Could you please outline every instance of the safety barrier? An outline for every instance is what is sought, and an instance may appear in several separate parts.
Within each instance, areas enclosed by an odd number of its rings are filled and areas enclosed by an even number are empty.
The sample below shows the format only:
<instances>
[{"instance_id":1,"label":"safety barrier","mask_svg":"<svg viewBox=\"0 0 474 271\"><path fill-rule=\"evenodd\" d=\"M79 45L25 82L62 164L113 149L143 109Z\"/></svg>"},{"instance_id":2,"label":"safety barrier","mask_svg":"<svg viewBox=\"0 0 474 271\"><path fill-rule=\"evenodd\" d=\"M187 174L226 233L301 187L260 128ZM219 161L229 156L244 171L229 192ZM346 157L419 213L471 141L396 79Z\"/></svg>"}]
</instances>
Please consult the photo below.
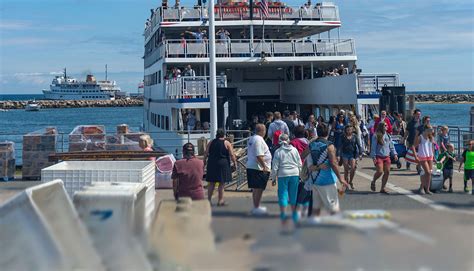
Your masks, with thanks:
<instances>
[{"instance_id":1,"label":"safety barrier","mask_svg":"<svg viewBox=\"0 0 474 271\"><path fill-rule=\"evenodd\" d=\"M86 187L86 190L74 193L74 204L82 220L88 229L98 253L102 256L104 264L108 270L152 270L152 267L147 258L144 247L139 241L143 236L143 225L144 221L140 221L144 215L144 197L146 193L144 184L131 185L122 184L118 185L111 185L106 188L98 186ZM138 234L140 237L135 236L132 233Z\"/></svg>"},{"instance_id":2,"label":"safety barrier","mask_svg":"<svg viewBox=\"0 0 474 271\"><path fill-rule=\"evenodd\" d=\"M0 258L0 265L2 270L100 270L104 269L88 234L66 193L62 181L56 180L51 182L32 187L27 189L0 207L0 243L4 245Z\"/></svg>"}]
</instances>

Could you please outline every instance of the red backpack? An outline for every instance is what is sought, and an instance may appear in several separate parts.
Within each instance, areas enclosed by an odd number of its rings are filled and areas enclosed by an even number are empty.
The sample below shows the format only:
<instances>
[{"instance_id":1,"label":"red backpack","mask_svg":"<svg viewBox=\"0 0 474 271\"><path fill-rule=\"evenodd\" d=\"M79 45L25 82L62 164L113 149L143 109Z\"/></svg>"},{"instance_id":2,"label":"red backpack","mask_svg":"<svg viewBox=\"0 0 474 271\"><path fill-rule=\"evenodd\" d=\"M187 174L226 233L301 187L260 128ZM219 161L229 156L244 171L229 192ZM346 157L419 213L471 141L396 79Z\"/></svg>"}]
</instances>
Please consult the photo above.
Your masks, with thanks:
<instances>
[{"instance_id":1,"label":"red backpack","mask_svg":"<svg viewBox=\"0 0 474 271\"><path fill-rule=\"evenodd\" d=\"M278 130L273 134L273 138L272 142L273 146L275 146L279 145L279 138L282 133L282 131L280 130Z\"/></svg>"}]
</instances>

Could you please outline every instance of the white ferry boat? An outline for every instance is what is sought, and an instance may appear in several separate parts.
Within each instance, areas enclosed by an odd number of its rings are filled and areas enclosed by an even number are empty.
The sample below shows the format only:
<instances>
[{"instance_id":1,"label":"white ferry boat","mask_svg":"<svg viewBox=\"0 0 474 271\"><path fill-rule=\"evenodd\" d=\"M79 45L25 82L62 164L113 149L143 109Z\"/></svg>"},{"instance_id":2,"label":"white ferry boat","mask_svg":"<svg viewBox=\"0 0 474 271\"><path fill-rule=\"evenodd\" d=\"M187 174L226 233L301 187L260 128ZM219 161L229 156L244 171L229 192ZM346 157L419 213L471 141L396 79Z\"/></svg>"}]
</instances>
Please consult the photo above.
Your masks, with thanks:
<instances>
[{"instance_id":1,"label":"white ferry boat","mask_svg":"<svg viewBox=\"0 0 474 271\"><path fill-rule=\"evenodd\" d=\"M39 111L41 107L40 103L39 105L34 99L33 101L29 101L25 107L25 111Z\"/></svg>"},{"instance_id":2,"label":"white ferry boat","mask_svg":"<svg viewBox=\"0 0 474 271\"><path fill-rule=\"evenodd\" d=\"M49 90L43 89L44 98L51 100L111 100L115 99L115 94L121 91L120 87L113 81L107 80L107 75L105 80L101 81L97 81L94 76L90 74L86 76L86 81L79 81L76 79L68 76L65 68L63 76L57 76L53 79Z\"/></svg>"},{"instance_id":3,"label":"white ferry boat","mask_svg":"<svg viewBox=\"0 0 474 271\"><path fill-rule=\"evenodd\" d=\"M288 6L281 1L268 2L268 15L264 17L259 1L254 1L252 9L246 0L237 2L220 1L214 8L215 13L218 128L239 129L239 124L268 111L297 110L303 117L314 114L327 120L341 109L349 109L365 117L378 109L381 86L399 86L398 74L362 74L356 65L357 59L354 39L340 37L341 23L338 6L329 2L313 4L305 3L300 7ZM154 137L159 146L170 152L178 152L184 143L190 141L194 143L201 137L209 138L208 125L210 121L209 78L210 52L206 36L209 31L208 8L204 6L184 7L178 4L168 7L168 2L164 0L162 5L152 10L145 24L144 85L144 129ZM191 117L191 125L186 121Z\"/></svg>"}]
</instances>

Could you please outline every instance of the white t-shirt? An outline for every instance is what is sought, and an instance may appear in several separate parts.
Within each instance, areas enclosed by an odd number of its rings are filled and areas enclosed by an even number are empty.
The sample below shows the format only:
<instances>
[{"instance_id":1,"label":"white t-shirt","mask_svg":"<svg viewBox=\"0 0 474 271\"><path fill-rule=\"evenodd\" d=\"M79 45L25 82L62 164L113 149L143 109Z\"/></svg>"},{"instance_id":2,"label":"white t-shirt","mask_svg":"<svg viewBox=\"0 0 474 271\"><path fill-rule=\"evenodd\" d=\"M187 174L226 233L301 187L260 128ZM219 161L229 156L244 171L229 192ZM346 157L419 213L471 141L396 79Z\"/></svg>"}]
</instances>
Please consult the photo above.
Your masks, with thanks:
<instances>
[{"instance_id":1,"label":"white t-shirt","mask_svg":"<svg viewBox=\"0 0 474 271\"><path fill-rule=\"evenodd\" d=\"M258 135L255 135L250 138L248 142L247 159L247 168L252 169L259 170L263 171L263 169L257 161L257 156L264 156L264 162L267 168L271 171L271 163L272 157L269 149L266 143L262 137Z\"/></svg>"}]
</instances>

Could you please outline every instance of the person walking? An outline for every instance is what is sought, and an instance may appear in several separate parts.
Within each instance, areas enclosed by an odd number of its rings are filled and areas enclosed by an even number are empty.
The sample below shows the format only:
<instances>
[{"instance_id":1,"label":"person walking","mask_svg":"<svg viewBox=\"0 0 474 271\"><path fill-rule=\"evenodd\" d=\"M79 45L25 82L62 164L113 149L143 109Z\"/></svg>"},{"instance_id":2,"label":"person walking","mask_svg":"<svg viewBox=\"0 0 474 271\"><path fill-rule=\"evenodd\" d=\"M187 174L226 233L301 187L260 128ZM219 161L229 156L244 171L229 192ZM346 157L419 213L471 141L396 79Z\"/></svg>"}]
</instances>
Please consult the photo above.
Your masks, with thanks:
<instances>
[{"instance_id":1,"label":"person walking","mask_svg":"<svg viewBox=\"0 0 474 271\"><path fill-rule=\"evenodd\" d=\"M452 185L453 176L454 170L454 162L456 161L456 157L454 153L454 145L450 143L446 144L447 150L439 155L439 162L442 163L443 167L443 189L447 189L445 183L449 178L449 188L448 192L451 193L453 192Z\"/></svg>"},{"instance_id":2,"label":"person walking","mask_svg":"<svg viewBox=\"0 0 474 271\"><path fill-rule=\"evenodd\" d=\"M171 177L173 181L173 190L175 199L177 200L181 197L189 197L193 200L204 200L204 191L202 181L203 176L204 164L202 160L196 158L194 152L194 145L191 143L184 144L182 149L183 155L183 159L176 161L174 165L172 175Z\"/></svg>"},{"instance_id":3,"label":"person walking","mask_svg":"<svg viewBox=\"0 0 474 271\"><path fill-rule=\"evenodd\" d=\"M417 131L420 126L422 125L421 118L421 110L417 109L415 109L412 116L412 119L408 122L405 137L406 144L408 149L412 148L415 143L415 139L417 135ZM409 170L410 168L410 164L407 160L406 165L406 169Z\"/></svg>"},{"instance_id":4,"label":"person walking","mask_svg":"<svg viewBox=\"0 0 474 271\"><path fill-rule=\"evenodd\" d=\"M427 194L431 195L430 189L432 169L433 165L434 153L434 144L433 129L431 125L425 125L422 133L415 139L415 144L411 147L414 154L415 160L420 166L422 170L420 174L420 179L421 183L420 187L418 191L419 194ZM419 150L415 151L416 147Z\"/></svg>"},{"instance_id":5,"label":"person walking","mask_svg":"<svg viewBox=\"0 0 474 271\"><path fill-rule=\"evenodd\" d=\"M271 153L273 154L278 147L279 147L278 143L279 139L279 135L283 133L289 135L290 133L289 129L286 123L281 119L282 117L280 112L276 111L273 115L274 117L274 121L269 125L268 132L268 136L272 141L272 146Z\"/></svg>"},{"instance_id":6,"label":"person walking","mask_svg":"<svg viewBox=\"0 0 474 271\"><path fill-rule=\"evenodd\" d=\"M370 156L373 160L376 170L371 183L371 191L376 192L376 180L382 176L382 185L379 193L389 194L385 187L389 178L391 162L391 156L393 156L395 161L397 161L398 157L392 141L390 137L387 132L387 125L385 122L381 122L378 126L376 132L373 136L371 146L371 151Z\"/></svg>"},{"instance_id":7,"label":"person walking","mask_svg":"<svg viewBox=\"0 0 474 271\"><path fill-rule=\"evenodd\" d=\"M344 115L340 114L337 117L334 127L334 146L336 149L337 155L341 154L340 153L340 150L342 146L342 138L344 133L345 119ZM340 159L339 155L338 158L339 159Z\"/></svg>"},{"instance_id":8,"label":"person walking","mask_svg":"<svg viewBox=\"0 0 474 271\"><path fill-rule=\"evenodd\" d=\"M294 135L294 131L295 125L292 117L290 113L291 112L287 110L285 111L284 112L284 117L283 121L285 122L289 130L289 135L291 139Z\"/></svg>"},{"instance_id":9,"label":"person walking","mask_svg":"<svg viewBox=\"0 0 474 271\"><path fill-rule=\"evenodd\" d=\"M344 170L344 179L348 181L348 185L349 183L351 189L354 190L353 180L354 178L357 166L356 160L360 158L362 154L362 148L356 134L354 134L352 126L345 126L344 131L344 135L342 138L342 146L340 150L341 153L338 156L342 158Z\"/></svg>"},{"instance_id":10,"label":"person walking","mask_svg":"<svg viewBox=\"0 0 474 271\"><path fill-rule=\"evenodd\" d=\"M212 206L212 198L216 183L218 183L218 199L217 206L224 206L228 204L224 200L224 188L226 184L232 181L232 174L230 162L232 160L234 167L238 164L233 149L232 145L229 141L225 140L225 134L223 130L219 129L216 134L216 138L210 142L207 146L204 158L204 166L207 165L206 180L208 183L208 199Z\"/></svg>"},{"instance_id":11,"label":"person walking","mask_svg":"<svg viewBox=\"0 0 474 271\"><path fill-rule=\"evenodd\" d=\"M292 219L295 226L298 221L298 216L296 208L299 177L302 165L301 159L297 149L290 144L289 136L285 134L281 134L279 137L279 143L280 147L275 152L272 163L271 179L278 182L278 195L280 210L280 217L282 225L287 229L288 223L286 212L288 203L290 203L292 212Z\"/></svg>"},{"instance_id":12,"label":"person walking","mask_svg":"<svg viewBox=\"0 0 474 271\"><path fill-rule=\"evenodd\" d=\"M390 120L387 115L387 112L384 110L382 110L380 116L380 118L376 119L375 118L374 129L377 130L378 125L381 123L385 123L387 126L387 132L388 134L392 134L393 130L392 129L392 125Z\"/></svg>"},{"instance_id":13,"label":"person walking","mask_svg":"<svg viewBox=\"0 0 474 271\"><path fill-rule=\"evenodd\" d=\"M310 114L308 118L308 120L306 124L305 125L305 129L307 130L311 130L313 134L317 136L317 129L316 131L317 123L315 117L313 114Z\"/></svg>"},{"instance_id":14,"label":"person walking","mask_svg":"<svg viewBox=\"0 0 474 271\"><path fill-rule=\"evenodd\" d=\"M321 209L325 208L332 216L340 211L337 186L336 182L338 179L342 186L342 190L343 192L348 185L339 172L338 163L336 155L336 150L333 144L327 140L329 135L328 126L323 123L318 125L317 130L319 137L315 141L311 142L307 152L304 152L305 158L305 167L307 168L308 174L305 186L306 190L312 190L313 194L313 207L312 218L308 219L310 224L318 224L320 221Z\"/></svg>"},{"instance_id":15,"label":"person walking","mask_svg":"<svg viewBox=\"0 0 474 271\"><path fill-rule=\"evenodd\" d=\"M462 154L462 158L461 162L459 166L459 172L464 164L464 192L468 193L469 192L468 188L468 184L469 178L471 181L471 194L473 194L474 196L474 140L470 140L469 143L468 147L464 150Z\"/></svg>"},{"instance_id":16,"label":"person walking","mask_svg":"<svg viewBox=\"0 0 474 271\"><path fill-rule=\"evenodd\" d=\"M299 217L307 216L310 209L310 205L312 204L312 192L304 189L304 184L301 180L298 185L297 202L297 212L299 213ZM302 164L304 163L304 159L303 152L307 149L310 141L306 138L304 126L297 126L295 129L295 138L289 142L291 145L296 148L300 156Z\"/></svg>"},{"instance_id":17,"label":"person walking","mask_svg":"<svg viewBox=\"0 0 474 271\"><path fill-rule=\"evenodd\" d=\"M268 209L260 204L263 192L266 188L270 176L272 156L268 147L263 138L266 132L265 126L262 124L256 124L256 134L251 137L248 141L247 150L247 180L249 189L252 189L253 208L251 212L254 215L265 215Z\"/></svg>"}]
</instances>

